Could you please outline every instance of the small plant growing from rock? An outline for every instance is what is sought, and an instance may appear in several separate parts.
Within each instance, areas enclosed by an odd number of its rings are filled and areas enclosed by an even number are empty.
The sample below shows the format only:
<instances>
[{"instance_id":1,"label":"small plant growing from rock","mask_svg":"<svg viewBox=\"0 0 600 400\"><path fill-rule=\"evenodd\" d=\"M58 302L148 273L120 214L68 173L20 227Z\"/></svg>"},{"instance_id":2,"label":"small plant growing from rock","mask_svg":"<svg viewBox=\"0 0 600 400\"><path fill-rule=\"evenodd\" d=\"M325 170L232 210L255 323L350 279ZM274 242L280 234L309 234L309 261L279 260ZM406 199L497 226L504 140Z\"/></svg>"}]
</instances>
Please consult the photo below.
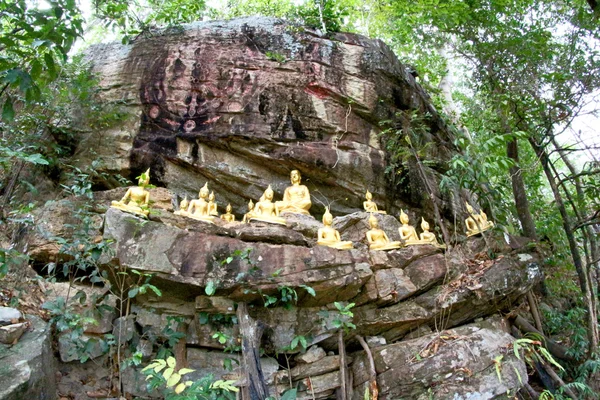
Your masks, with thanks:
<instances>
[{"instance_id":1,"label":"small plant growing from rock","mask_svg":"<svg viewBox=\"0 0 600 400\"><path fill-rule=\"evenodd\" d=\"M195 370L186 368L177 369L175 357L169 357L166 359L155 359L141 371L146 376L149 390L161 390L166 400L204 399L209 400L231 400L235 399L235 394L240 390L234 386L235 380L218 380L213 382L211 374L195 382L190 380L182 381L184 376Z\"/></svg>"}]
</instances>

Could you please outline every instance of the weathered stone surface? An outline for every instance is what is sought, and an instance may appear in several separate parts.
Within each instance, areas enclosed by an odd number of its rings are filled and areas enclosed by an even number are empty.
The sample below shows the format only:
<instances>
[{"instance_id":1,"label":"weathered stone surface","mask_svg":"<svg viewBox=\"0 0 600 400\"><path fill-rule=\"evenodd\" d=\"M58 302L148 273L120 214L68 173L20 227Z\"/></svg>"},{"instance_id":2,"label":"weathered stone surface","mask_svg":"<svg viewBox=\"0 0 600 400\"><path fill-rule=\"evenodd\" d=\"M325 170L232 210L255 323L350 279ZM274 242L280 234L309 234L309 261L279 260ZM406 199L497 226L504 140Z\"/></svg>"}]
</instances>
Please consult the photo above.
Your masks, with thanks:
<instances>
[{"instance_id":1,"label":"weathered stone surface","mask_svg":"<svg viewBox=\"0 0 600 400\"><path fill-rule=\"evenodd\" d=\"M0 326L0 343L9 344L15 344L26 330L28 327L28 322L21 322L23 323L9 324L11 325Z\"/></svg>"},{"instance_id":2,"label":"weathered stone surface","mask_svg":"<svg viewBox=\"0 0 600 400\"><path fill-rule=\"evenodd\" d=\"M365 282L372 273L365 255L356 250L340 251L322 246L308 247L254 243L250 246L241 240L185 230L151 221L140 224L140 219L110 208L106 213L104 238L114 240L114 258L103 257L102 262L107 263L114 262L130 268L157 273L157 277L168 281L169 285L185 284L185 296L199 295L210 280L216 283L219 294L228 294L233 300L261 298L258 293L249 293L244 289L249 285L268 294L277 293L280 282L292 287L310 286L316 291L317 297L311 297L303 290L298 291L304 306L310 306L348 300L356 296ZM254 265L235 257L230 264L221 263L236 251L245 251L249 246L253 249L251 256ZM242 272L248 274L243 279L239 279ZM171 293L177 296L177 290Z\"/></svg>"},{"instance_id":3,"label":"weathered stone surface","mask_svg":"<svg viewBox=\"0 0 600 400\"><path fill-rule=\"evenodd\" d=\"M290 370L290 372L293 381L294 381L308 377L312 377L322 375L334 371L339 370L340 366L340 356L326 356L323 351L323 357L309 364L300 364Z\"/></svg>"},{"instance_id":4,"label":"weathered stone surface","mask_svg":"<svg viewBox=\"0 0 600 400\"><path fill-rule=\"evenodd\" d=\"M219 351L210 351L202 349L188 348L187 353L187 360L190 368L196 371L186 375L190 380L198 379L211 373L215 379L227 379L240 380L243 374L243 370L240 358L238 354L230 354ZM274 385L275 375L279 367L277 361L272 358L264 357L260 360L265 382L269 385ZM225 367L225 360L231 360L232 369L230 370Z\"/></svg>"},{"instance_id":5,"label":"weathered stone surface","mask_svg":"<svg viewBox=\"0 0 600 400\"><path fill-rule=\"evenodd\" d=\"M433 398L442 400L447 399L493 399L506 394L508 390L512 392L521 387L519 377L525 382L527 378L527 371L524 362L515 357L511 347L514 338L502 330L497 321L486 321L450 330L373 349L380 399L389 399L408 398L422 400ZM369 378L366 358L362 352L356 358L352 366L354 381L354 400L362 399L365 385ZM501 378L497 378L494 360L499 356L503 356L499 370Z\"/></svg>"},{"instance_id":6,"label":"weathered stone surface","mask_svg":"<svg viewBox=\"0 0 600 400\"><path fill-rule=\"evenodd\" d=\"M132 340L136 333L135 328L134 314L126 317L120 317L114 320L113 325L112 333L117 343L122 344L127 343Z\"/></svg>"},{"instance_id":7,"label":"weathered stone surface","mask_svg":"<svg viewBox=\"0 0 600 400\"><path fill-rule=\"evenodd\" d=\"M300 354L295 357L295 361L301 364L308 364L316 362L320 360L326 356L325 351L321 347L317 346L312 346L307 349L305 353Z\"/></svg>"},{"instance_id":8,"label":"weathered stone surface","mask_svg":"<svg viewBox=\"0 0 600 400\"><path fill-rule=\"evenodd\" d=\"M407 68L401 65L388 47L381 42L350 34L337 34L330 38L288 25L279 19L252 17L228 21L212 21L185 25L183 30L137 40L132 45L104 44L89 50L88 57L100 77L105 99L126 102L131 117L117 127L87 135L77 148L76 159L83 164L97 158L100 162L99 171L135 176L150 165L155 181L180 195L191 198L207 180L222 205L231 202L237 215L245 213L248 197L256 200L271 182L278 200L289 183L289 170L299 169L313 194L316 214L323 212L323 204L330 204L335 215L359 210L366 189L371 190L382 208L395 212L408 201L417 204L430 201L422 194L419 173L406 173L401 190L385 181L386 154L378 136L382 120L397 119L398 124L407 124L412 110L427 117L428 133L423 133L422 142L435 144L427 147L431 157L449 158L452 136ZM287 58L284 63L268 58L271 52Z\"/></svg>"},{"instance_id":9,"label":"weathered stone surface","mask_svg":"<svg viewBox=\"0 0 600 400\"><path fill-rule=\"evenodd\" d=\"M16 400L29 399L52 400L56 399L56 387L55 364L51 346L51 330L47 323L35 316L26 317L31 323L31 329L23 335L16 345L12 346L0 344L0 394L0 398L4 400Z\"/></svg>"},{"instance_id":10,"label":"weathered stone surface","mask_svg":"<svg viewBox=\"0 0 600 400\"><path fill-rule=\"evenodd\" d=\"M22 314L15 308L7 307L0 306L0 326L2 326L16 323L22 318Z\"/></svg>"},{"instance_id":11,"label":"weathered stone surface","mask_svg":"<svg viewBox=\"0 0 600 400\"><path fill-rule=\"evenodd\" d=\"M235 314L235 302L229 298L218 296L206 296L202 295L196 297L196 309L200 312L205 312L219 314Z\"/></svg>"}]
</instances>

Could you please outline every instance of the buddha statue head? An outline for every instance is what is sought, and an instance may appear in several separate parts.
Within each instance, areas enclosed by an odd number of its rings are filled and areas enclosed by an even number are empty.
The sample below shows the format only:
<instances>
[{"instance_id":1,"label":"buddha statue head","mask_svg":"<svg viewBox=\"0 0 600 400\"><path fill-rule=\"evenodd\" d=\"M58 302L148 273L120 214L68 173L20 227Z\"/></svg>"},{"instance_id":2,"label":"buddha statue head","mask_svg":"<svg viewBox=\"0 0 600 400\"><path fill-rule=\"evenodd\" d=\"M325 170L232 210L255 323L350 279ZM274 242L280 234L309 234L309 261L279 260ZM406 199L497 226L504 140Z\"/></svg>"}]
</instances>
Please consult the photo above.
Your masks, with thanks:
<instances>
[{"instance_id":1,"label":"buddha statue head","mask_svg":"<svg viewBox=\"0 0 600 400\"><path fill-rule=\"evenodd\" d=\"M371 214L368 221L371 228L371 229L375 229L378 228L378 221L375 215Z\"/></svg>"},{"instance_id":2,"label":"buddha statue head","mask_svg":"<svg viewBox=\"0 0 600 400\"><path fill-rule=\"evenodd\" d=\"M209 196L209 200L210 202L214 202L215 200L214 190L213 192L212 190Z\"/></svg>"},{"instance_id":3,"label":"buddha statue head","mask_svg":"<svg viewBox=\"0 0 600 400\"><path fill-rule=\"evenodd\" d=\"M475 214L475 211L471 205L467 202L466 205L467 212L470 214Z\"/></svg>"},{"instance_id":4,"label":"buddha statue head","mask_svg":"<svg viewBox=\"0 0 600 400\"><path fill-rule=\"evenodd\" d=\"M425 232L429 231L430 227L429 223L427 221L426 222L422 216L422 220L421 227L424 232Z\"/></svg>"},{"instance_id":5,"label":"buddha statue head","mask_svg":"<svg viewBox=\"0 0 600 400\"><path fill-rule=\"evenodd\" d=\"M232 209L231 205L229 202L226 208L226 213L231 213Z\"/></svg>"},{"instance_id":6,"label":"buddha statue head","mask_svg":"<svg viewBox=\"0 0 600 400\"><path fill-rule=\"evenodd\" d=\"M299 171L297 170L292 170L290 174L290 179L292 184L300 184L301 180L301 175Z\"/></svg>"},{"instance_id":7,"label":"buddha statue head","mask_svg":"<svg viewBox=\"0 0 600 400\"><path fill-rule=\"evenodd\" d=\"M365 195L367 200L370 201L372 200L372 196L371 192L367 190L366 195Z\"/></svg>"},{"instance_id":8,"label":"buddha statue head","mask_svg":"<svg viewBox=\"0 0 600 400\"><path fill-rule=\"evenodd\" d=\"M199 198L204 199L206 199L209 195L209 190L206 182L205 185L200 189L199 194Z\"/></svg>"},{"instance_id":9,"label":"buddha statue head","mask_svg":"<svg viewBox=\"0 0 600 400\"><path fill-rule=\"evenodd\" d=\"M248 211L252 212L254 208L254 204L251 198L248 203Z\"/></svg>"},{"instance_id":10,"label":"buddha statue head","mask_svg":"<svg viewBox=\"0 0 600 400\"><path fill-rule=\"evenodd\" d=\"M189 204L189 200L188 202L187 196L181 201L180 205L180 209L184 210L185 208L186 210Z\"/></svg>"},{"instance_id":11,"label":"buddha statue head","mask_svg":"<svg viewBox=\"0 0 600 400\"><path fill-rule=\"evenodd\" d=\"M400 218L400 222L405 225L409 223L409 218L407 214L402 210L401 211Z\"/></svg>"},{"instance_id":12,"label":"buddha statue head","mask_svg":"<svg viewBox=\"0 0 600 400\"><path fill-rule=\"evenodd\" d=\"M272 201L274 194L273 190L272 189L270 184L266 190L265 189L264 196L265 200L267 200Z\"/></svg>"},{"instance_id":13,"label":"buddha statue head","mask_svg":"<svg viewBox=\"0 0 600 400\"><path fill-rule=\"evenodd\" d=\"M333 222L333 216L330 212L328 207L325 208L325 212L323 215L322 221L325 226L331 226Z\"/></svg>"},{"instance_id":14,"label":"buddha statue head","mask_svg":"<svg viewBox=\"0 0 600 400\"><path fill-rule=\"evenodd\" d=\"M141 174L138 178L138 186L144 187L148 185L149 185L150 179L150 169L149 167L146 171Z\"/></svg>"}]
</instances>

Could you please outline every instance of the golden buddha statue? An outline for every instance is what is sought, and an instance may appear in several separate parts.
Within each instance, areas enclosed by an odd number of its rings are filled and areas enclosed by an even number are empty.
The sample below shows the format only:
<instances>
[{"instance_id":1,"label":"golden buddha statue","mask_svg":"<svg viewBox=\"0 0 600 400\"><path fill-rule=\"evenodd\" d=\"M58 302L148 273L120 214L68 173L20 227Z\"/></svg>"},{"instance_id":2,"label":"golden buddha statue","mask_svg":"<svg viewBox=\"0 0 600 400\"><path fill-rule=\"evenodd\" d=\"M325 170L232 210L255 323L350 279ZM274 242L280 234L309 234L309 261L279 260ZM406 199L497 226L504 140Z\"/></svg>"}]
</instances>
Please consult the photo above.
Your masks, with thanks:
<instances>
[{"instance_id":1,"label":"golden buddha statue","mask_svg":"<svg viewBox=\"0 0 600 400\"><path fill-rule=\"evenodd\" d=\"M378 221L375 215L371 214L369 218L369 224L371 229L365 233L368 241L370 250L389 250L398 249L402 247L402 243L398 241L391 242L388 237L384 231L378 228Z\"/></svg>"},{"instance_id":2,"label":"golden buddha statue","mask_svg":"<svg viewBox=\"0 0 600 400\"><path fill-rule=\"evenodd\" d=\"M304 185L300 185L301 179L301 174L297 169L290 172L290 178L292 185L286 188L284 192L283 200L275 202L280 213L281 212L285 212L309 215L309 210L312 205L308 188Z\"/></svg>"},{"instance_id":3,"label":"golden buddha statue","mask_svg":"<svg viewBox=\"0 0 600 400\"><path fill-rule=\"evenodd\" d=\"M253 214L254 208L255 207L253 202L250 198L248 205L248 212L245 214L244 215L242 221L244 223L249 223L251 218Z\"/></svg>"},{"instance_id":4,"label":"golden buddha statue","mask_svg":"<svg viewBox=\"0 0 600 400\"><path fill-rule=\"evenodd\" d=\"M476 235L489 229L493 227L494 223L492 221L488 221L487 216L482 210L477 214L470 204L466 203L467 212L469 213L469 217L465 220L465 224L467 229L467 235L468 237Z\"/></svg>"},{"instance_id":5,"label":"golden buddha statue","mask_svg":"<svg viewBox=\"0 0 600 400\"><path fill-rule=\"evenodd\" d=\"M209 215L216 216L218 216L218 212L217 205L215 198L214 191L211 191L211 192L208 199L208 211Z\"/></svg>"},{"instance_id":6,"label":"golden buddha statue","mask_svg":"<svg viewBox=\"0 0 600 400\"><path fill-rule=\"evenodd\" d=\"M226 221L227 222L235 222L235 215L231 213L232 209L231 204L228 204L226 208L226 213L221 215L220 217L221 219Z\"/></svg>"},{"instance_id":7,"label":"golden buddha statue","mask_svg":"<svg viewBox=\"0 0 600 400\"><path fill-rule=\"evenodd\" d=\"M127 192L120 201L111 201L111 207L146 218L149 216L149 207L150 193L144 188L149 185L150 177L150 169L149 169L138 177L138 186L128 188Z\"/></svg>"},{"instance_id":8,"label":"golden buddha statue","mask_svg":"<svg viewBox=\"0 0 600 400\"><path fill-rule=\"evenodd\" d=\"M209 195L209 191L207 183L199 190L199 198L191 201L189 204L187 211L187 216L194 219L207 222L213 222L214 217L209 214L209 203L206 201Z\"/></svg>"},{"instance_id":9,"label":"golden buddha statue","mask_svg":"<svg viewBox=\"0 0 600 400\"><path fill-rule=\"evenodd\" d=\"M318 237L317 244L334 248L342 250L348 249L352 249L353 245L351 241L341 241L340 235L338 231L332 227L333 217L329 210L328 206L322 219L324 226L318 230Z\"/></svg>"},{"instance_id":10,"label":"golden buddha statue","mask_svg":"<svg viewBox=\"0 0 600 400\"><path fill-rule=\"evenodd\" d=\"M446 244L439 244L436 237L434 233L430 232L430 226L428 222L422 217L421 227L423 231L420 235L420 244L427 244L432 245L439 248L446 248Z\"/></svg>"},{"instance_id":11,"label":"golden buddha statue","mask_svg":"<svg viewBox=\"0 0 600 400\"><path fill-rule=\"evenodd\" d=\"M401 209L400 221L403 225L399 228L399 232L401 240L403 240L406 245L412 245L419 244L420 241L415 229L413 226L409 225L409 219L408 215Z\"/></svg>"},{"instance_id":12,"label":"golden buddha statue","mask_svg":"<svg viewBox=\"0 0 600 400\"><path fill-rule=\"evenodd\" d=\"M270 184L261 198L262 200L256 203L250 221L258 221L282 225L286 225L285 219L279 217L279 211L276 203L272 202L274 194Z\"/></svg>"},{"instance_id":13,"label":"golden buddha statue","mask_svg":"<svg viewBox=\"0 0 600 400\"><path fill-rule=\"evenodd\" d=\"M386 211L378 210L378 208L376 204L372 199L372 195L367 189L366 196L366 201L363 202L363 206L365 211L367 212L374 213L386 214Z\"/></svg>"},{"instance_id":14,"label":"golden buddha statue","mask_svg":"<svg viewBox=\"0 0 600 400\"><path fill-rule=\"evenodd\" d=\"M187 210L189 203L187 196L181 201L181 202L179 206L179 210L175 211L174 214L177 215L187 216Z\"/></svg>"}]
</instances>

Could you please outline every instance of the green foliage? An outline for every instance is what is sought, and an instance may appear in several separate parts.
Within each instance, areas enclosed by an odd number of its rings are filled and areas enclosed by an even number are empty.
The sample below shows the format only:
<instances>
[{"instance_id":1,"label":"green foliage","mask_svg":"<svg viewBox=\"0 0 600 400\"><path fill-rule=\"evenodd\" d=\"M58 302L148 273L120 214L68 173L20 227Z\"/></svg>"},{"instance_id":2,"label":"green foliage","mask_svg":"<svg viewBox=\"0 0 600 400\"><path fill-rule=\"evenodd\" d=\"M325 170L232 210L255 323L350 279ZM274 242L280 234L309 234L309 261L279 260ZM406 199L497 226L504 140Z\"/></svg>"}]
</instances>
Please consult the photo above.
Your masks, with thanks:
<instances>
[{"instance_id":1,"label":"green foliage","mask_svg":"<svg viewBox=\"0 0 600 400\"><path fill-rule=\"evenodd\" d=\"M212 376L207 376L195 382L189 380L181 381L184 376L195 370L185 368L177 369L176 360L172 356L165 359L155 359L141 371L146 375L149 390L161 390L165 400L192 400L196 399L211 400L233 400L239 389L233 385L236 381L226 380L220 380L212 381Z\"/></svg>"},{"instance_id":2,"label":"green foliage","mask_svg":"<svg viewBox=\"0 0 600 400\"><path fill-rule=\"evenodd\" d=\"M77 37L83 33L83 21L75 0L47 0L48 8L38 8L36 3L23 0L0 0L0 100L2 100L2 121L9 124L15 117L15 105L19 105L23 101L30 104L41 100L43 87L55 80L61 74L61 66L64 62Z\"/></svg>"}]
</instances>

